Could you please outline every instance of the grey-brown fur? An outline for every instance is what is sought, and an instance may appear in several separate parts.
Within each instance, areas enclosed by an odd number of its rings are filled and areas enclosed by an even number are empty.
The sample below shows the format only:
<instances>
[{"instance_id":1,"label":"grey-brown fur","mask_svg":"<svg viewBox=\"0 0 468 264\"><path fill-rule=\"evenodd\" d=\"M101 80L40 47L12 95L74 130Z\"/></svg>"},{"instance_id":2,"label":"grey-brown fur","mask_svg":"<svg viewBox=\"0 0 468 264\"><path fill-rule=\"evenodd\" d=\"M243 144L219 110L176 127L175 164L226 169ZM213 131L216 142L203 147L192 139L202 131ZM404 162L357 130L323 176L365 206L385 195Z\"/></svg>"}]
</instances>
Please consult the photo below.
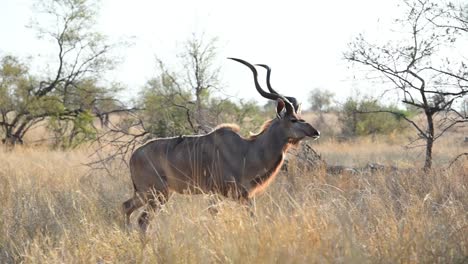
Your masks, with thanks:
<instances>
[{"instance_id":1,"label":"grey-brown fur","mask_svg":"<svg viewBox=\"0 0 468 264\"><path fill-rule=\"evenodd\" d=\"M249 203L249 198L269 184L282 164L284 154L290 144L295 143L307 136L317 138L320 133L306 122L300 118L296 108L283 96L276 94L267 94L278 101L277 113L278 117L267 122L260 133L249 138L244 138L237 133L238 129L234 126L224 125L205 135L185 136L158 139L150 142L137 149L133 154L130 160L130 171L136 194L122 205L127 221L134 210L148 203L153 209L165 202L168 198L171 192L196 194L213 192L232 197L242 203ZM145 231L148 221L148 214L145 210L139 218L140 227ZM256 71L249 63L238 59L233 59L248 66L253 71L257 90L262 88L258 87Z\"/></svg>"}]
</instances>

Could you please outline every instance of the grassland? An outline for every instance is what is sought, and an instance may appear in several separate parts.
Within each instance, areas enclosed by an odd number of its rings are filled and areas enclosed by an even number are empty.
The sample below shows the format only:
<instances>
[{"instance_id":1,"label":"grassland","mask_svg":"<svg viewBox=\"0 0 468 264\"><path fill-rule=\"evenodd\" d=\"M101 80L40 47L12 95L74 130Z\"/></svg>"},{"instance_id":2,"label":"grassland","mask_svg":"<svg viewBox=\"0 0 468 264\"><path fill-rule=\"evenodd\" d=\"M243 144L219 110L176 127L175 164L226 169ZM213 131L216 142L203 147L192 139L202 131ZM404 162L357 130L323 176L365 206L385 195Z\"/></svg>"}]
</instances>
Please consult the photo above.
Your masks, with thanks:
<instances>
[{"instance_id":1,"label":"grassland","mask_svg":"<svg viewBox=\"0 0 468 264\"><path fill-rule=\"evenodd\" d=\"M168 204L154 217L146 236L142 236L136 228L123 229L119 208L122 202L133 194L127 168L115 165L110 168L110 174L105 171L91 171L81 164L88 161L88 150L84 149L67 152L35 148L16 148L13 152L0 151L0 263L270 263L468 263L468 162L462 160L446 170L446 161L467 146L458 141L448 140L436 146L436 169L428 174L413 170L389 171L351 175L327 175L323 170L306 172L295 170L280 174L272 186L255 200L256 217L252 219L242 207L232 201L220 199L219 215L213 216L207 211L209 195L195 196L174 195ZM420 164L423 158L418 154L422 150L405 150L399 145L383 140L365 139L351 142L339 143L329 140L314 146L329 163L360 166L368 162L378 162L408 168Z\"/></svg>"}]
</instances>

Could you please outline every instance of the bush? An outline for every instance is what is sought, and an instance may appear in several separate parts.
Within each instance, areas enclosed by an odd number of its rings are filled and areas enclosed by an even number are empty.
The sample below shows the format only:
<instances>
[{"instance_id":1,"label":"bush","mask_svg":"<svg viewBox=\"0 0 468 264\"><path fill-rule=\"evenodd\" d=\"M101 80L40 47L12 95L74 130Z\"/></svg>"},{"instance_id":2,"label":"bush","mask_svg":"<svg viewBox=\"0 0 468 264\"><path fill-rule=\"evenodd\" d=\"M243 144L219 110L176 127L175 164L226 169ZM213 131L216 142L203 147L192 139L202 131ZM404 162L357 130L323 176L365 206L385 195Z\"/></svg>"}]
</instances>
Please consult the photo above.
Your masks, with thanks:
<instances>
[{"instance_id":1,"label":"bush","mask_svg":"<svg viewBox=\"0 0 468 264\"><path fill-rule=\"evenodd\" d=\"M360 136L380 134L390 134L399 131L405 130L408 126L402 117L411 115L410 111L400 109L394 105L386 106L384 105L376 99L368 98L358 99L352 98L348 98L344 104L340 112L340 120L343 124L343 135L348 136Z\"/></svg>"}]
</instances>

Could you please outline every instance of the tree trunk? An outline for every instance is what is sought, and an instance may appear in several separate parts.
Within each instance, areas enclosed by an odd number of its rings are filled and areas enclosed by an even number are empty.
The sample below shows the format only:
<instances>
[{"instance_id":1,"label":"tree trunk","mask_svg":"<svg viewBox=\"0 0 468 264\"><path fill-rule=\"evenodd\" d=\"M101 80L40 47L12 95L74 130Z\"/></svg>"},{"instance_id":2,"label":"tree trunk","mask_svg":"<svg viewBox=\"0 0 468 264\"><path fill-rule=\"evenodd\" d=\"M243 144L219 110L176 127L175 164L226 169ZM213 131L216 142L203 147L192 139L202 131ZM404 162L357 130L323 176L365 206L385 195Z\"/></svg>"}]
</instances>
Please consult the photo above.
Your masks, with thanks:
<instances>
[{"instance_id":1,"label":"tree trunk","mask_svg":"<svg viewBox=\"0 0 468 264\"><path fill-rule=\"evenodd\" d=\"M3 140L2 138L2 143L6 145L13 146L17 144L23 144L23 139L18 137L17 136L12 134L7 134Z\"/></svg>"},{"instance_id":2,"label":"tree trunk","mask_svg":"<svg viewBox=\"0 0 468 264\"><path fill-rule=\"evenodd\" d=\"M197 88L196 91L196 115L197 129L197 133L207 133L209 130L207 128L204 116L203 115L202 94L201 96L202 90L201 88Z\"/></svg>"},{"instance_id":3,"label":"tree trunk","mask_svg":"<svg viewBox=\"0 0 468 264\"><path fill-rule=\"evenodd\" d=\"M430 170L432 167L432 154L433 142L434 142L433 138L427 138L426 143L426 155L425 159L424 170Z\"/></svg>"},{"instance_id":4,"label":"tree trunk","mask_svg":"<svg viewBox=\"0 0 468 264\"><path fill-rule=\"evenodd\" d=\"M434 141L434 131L433 114L429 112L426 112L426 115L428 127L426 135L426 155L425 159L424 170L430 170L432 167L432 152Z\"/></svg>"},{"instance_id":5,"label":"tree trunk","mask_svg":"<svg viewBox=\"0 0 468 264\"><path fill-rule=\"evenodd\" d=\"M204 124L203 119L202 112L201 99L200 92L201 91L197 90L196 95L196 114L197 130L198 130L197 133L200 133Z\"/></svg>"},{"instance_id":6,"label":"tree trunk","mask_svg":"<svg viewBox=\"0 0 468 264\"><path fill-rule=\"evenodd\" d=\"M31 123L30 123L32 119L27 118L29 119L23 120L25 119L19 119L15 120L11 125L6 126L5 130L6 130L4 139L2 139L2 143L5 144L12 146L19 144L23 144L24 143L23 139L25 135L25 133L29 130Z\"/></svg>"},{"instance_id":7,"label":"tree trunk","mask_svg":"<svg viewBox=\"0 0 468 264\"><path fill-rule=\"evenodd\" d=\"M353 111L352 116L352 135L355 136L357 135L357 115L356 111Z\"/></svg>"}]
</instances>

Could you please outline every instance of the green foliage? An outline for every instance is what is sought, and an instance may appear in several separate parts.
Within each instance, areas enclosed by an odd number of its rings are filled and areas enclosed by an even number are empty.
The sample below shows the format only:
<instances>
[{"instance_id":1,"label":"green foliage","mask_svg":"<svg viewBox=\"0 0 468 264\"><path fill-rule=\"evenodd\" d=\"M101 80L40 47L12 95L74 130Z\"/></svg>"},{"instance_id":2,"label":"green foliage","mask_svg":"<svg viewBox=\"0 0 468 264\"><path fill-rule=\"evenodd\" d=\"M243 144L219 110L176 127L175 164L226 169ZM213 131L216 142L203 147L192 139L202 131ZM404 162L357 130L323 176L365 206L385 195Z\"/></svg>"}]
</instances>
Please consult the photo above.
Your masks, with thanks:
<instances>
[{"instance_id":1,"label":"green foliage","mask_svg":"<svg viewBox=\"0 0 468 264\"><path fill-rule=\"evenodd\" d=\"M407 124L403 118L411 115L410 111L402 110L393 105L387 106L384 105L376 99L368 98L358 99L352 98L348 98L344 104L340 112L340 119L343 125L343 134L349 136L361 136L375 134L389 134L397 131L401 131L407 128Z\"/></svg>"},{"instance_id":2,"label":"green foliage","mask_svg":"<svg viewBox=\"0 0 468 264\"><path fill-rule=\"evenodd\" d=\"M48 124L48 128L52 131L55 136L54 147L67 148L73 148L85 142L95 139L97 131L93 124L95 120L94 110L97 109L104 112L118 107L115 103L114 96L118 89L99 86L96 79L84 79L76 83L78 84L72 92L66 92L59 88L54 93L58 99L54 102L62 102L61 107L49 112Z\"/></svg>"},{"instance_id":3,"label":"green foliage","mask_svg":"<svg viewBox=\"0 0 468 264\"><path fill-rule=\"evenodd\" d=\"M85 111L78 114L73 120L73 130L70 134L69 141L69 147L75 147L87 141L95 139L97 132L93 125L94 116L90 111Z\"/></svg>"},{"instance_id":4,"label":"green foliage","mask_svg":"<svg viewBox=\"0 0 468 264\"><path fill-rule=\"evenodd\" d=\"M310 92L309 97L309 101L311 104L311 110L314 111L321 111L319 112L327 111L329 110L333 101L334 93L331 92L326 90L319 89L315 89Z\"/></svg>"},{"instance_id":5,"label":"green foliage","mask_svg":"<svg viewBox=\"0 0 468 264\"><path fill-rule=\"evenodd\" d=\"M32 125L46 119L48 129L54 134L56 139L54 143L54 147L73 147L95 137L95 130L92 126L93 118L92 110L98 108L103 111L117 107L112 97L119 89L114 87L109 88L97 85L97 80L93 78L84 78L74 83L73 89L66 90L64 84L58 84L56 88L47 94L40 96L36 94L38 84L35 77L30 74L27 65L14 56L5 56L1 58L0 73L0 123L4 139L15 132L14 128L23 127L25 132Z\"/></svg>"},{"instance_id":6,"label":"green foliage","mask_svg":"<svg viewBox=\"0 0 468 264\"><path fill-rule=\"evenodd\" d=\"M193 103L194 97L189 89L182 89L168 76L163 74L156 78L150 80L140 95L139 101L144 110L142 114L146 130L157 137L162 137L175 136L183 134L192 134L197 133L197 120L195 119L196 105ZM241 128L241 133L246 134L257 129L264 120L263 113L258 105L253 101L240 101L236 103L228 99L213 98L208 96L209 100L203 103L204 110L203 115L204 121L212 127L222 123L237 123Z\"/></svg>"},{"instance_id":7,"label":"green foliage","mask_svg":"<svg viewBox=\"0 0 468 264\"><path fill-rule=\"evenodd\" d=\"M246 101L235 102L229 99L213 97L212 91L221 90L219 78L219 68L215 65L217 53L216 38L205 41L201 38L194 36L185 42L184 49L178 54L179 62L179 70L168 70L164 62L158 58L159 74L147 83L139 97L138 103L144 110L141 117L145 131L159 137L174 136L184 134L196 134L208 132L221 123L237 123L245 134L255 129L260 125L262 113L254 101Z\"/></svg>"},{"instance_id":8,"label":"green foliage","mask_svg":"<svg viewBox=\"0 0 468 264\"><path fill-rule=\"evenodd\" d=\"M145 122L147 131L159 137L164 137L176 135L193 133L192 120L191 112L194 110L194 104L189 103L192 101L192 97L189 91L180 90L171 79L166 75L163 74L157 78L150 80L140 95L139 101L144 109L142 118Z\"/></svg>"},{"instance_id":9,"label":"green foliage","mask_svg":"<svg viewBox=\"0 0 468 264\"><path fill-rule=\"evenodd\" d=\"M78 146L83 143L87 142L96 138L97 132L96 128L93 125L95 118L93 114L88 111L78 113L74 118L64 118L60 116L52 116L48 119L48 123L47 128L55 135L55 139L53 143L53 148L59 148L63 149L74 148Z\"/></svg>"},{"instance_id":10,"label":"green foliage","mask_svg":"<svg viewBox=\"0 0 468 264\"><path fill-rule=\"evenodd\" d=\"M16 57L7 55L1 58L0 73L0 109L4 112L12 111L16 107L24 109L28 107L29 103L29 93L31 89L30 83L32 81L29 75L29 68Z\"/></svg>"},{"instance_id":11,"label":"green foliage","mask_svg":"<svg viewBox=\"0 0 468 264\"><path fill-rule=\"evenodd\" d=\"M6 56L1 59L0 72L0 111L2 115L0 122L11 124L12 120L21 118L21 115L25 115L24 119L40 119L52 115L60 115L65 112L65 108L58 95L51 94L39 97L34 94L34 87L38 84L35 77L30 75L28 67L16 57L12 56Z\"/></svg>"},{"instance_id":12,"label":"green foliage","mask_svg":"<svg viewBox=\"0 0 468 264\"><path fill-rule=\"evenodd\" d=\"M55 64L50 73L43 76L34 76L30 73L26 63L13 56L5 56L1 58L0 79L0 125L3 139L7 142L21 142L27 131L35 125L45 123L55 136L54 146L67 147L72 147L94 137L95 133L92 127L92 113L103 113L117 108L115 96L119 88L113 84L103 85L102 74L113 68L115 60L108 55L111 48L115 46L108 43L103 35L94 30L95 20L97 13L97 2L93 0L47 0L37 2L34 9L37 14L33 19L31 27L37 31L39 37L50 41L56 48Z\"/></svg>"},{"instance_id":13,"label":"green foliage","mask_svg":"<svg viewBox=\"0 0 468 264\"><path fill-rule=\"evenodd\" d=\"M241 100L237 103L227 99L215 98L211 100L209 107L209 111L211 115L213 120L215 124L228 123L234 123L240 126L240 133L248 136L249 132L256 131L265 119L264 114L261 110L259 105L253 100L247 101Z\"/></svg>"}]
</instances>

